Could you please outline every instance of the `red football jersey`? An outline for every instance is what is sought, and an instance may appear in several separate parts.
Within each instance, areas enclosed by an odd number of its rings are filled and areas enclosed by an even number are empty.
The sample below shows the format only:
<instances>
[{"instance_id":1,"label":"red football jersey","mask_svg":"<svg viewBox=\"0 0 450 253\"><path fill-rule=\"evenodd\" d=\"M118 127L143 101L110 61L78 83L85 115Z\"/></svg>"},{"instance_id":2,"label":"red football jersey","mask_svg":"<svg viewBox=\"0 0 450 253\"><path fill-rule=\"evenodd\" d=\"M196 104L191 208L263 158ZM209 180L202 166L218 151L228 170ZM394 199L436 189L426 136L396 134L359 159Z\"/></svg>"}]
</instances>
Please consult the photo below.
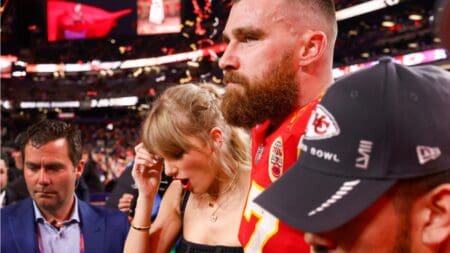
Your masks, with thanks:
<instances>
[{"instance_id":1,"label":"red football jersey","mask_svg":"<svg viewBox=\"0 0 450 253\"><path fill-rule=\"evenodd\" d=\"M294 229L283 223L253 201L257 196L273 182L283 175L297 159L299 154L298 144L301 137L304 133L309 118L314 108L318 103L320 99L317 99L309 104L297 110L287 117L280 127L267 136L267 132L270 126L270 121L265 122L252 129L252 161L251 184L246 204L243 213L243 217L240 226L239 239L244 248L245 252L279 253L280 252L309 252L310 247L305 243L302 232Z\"/></svg>"}]
</instances>

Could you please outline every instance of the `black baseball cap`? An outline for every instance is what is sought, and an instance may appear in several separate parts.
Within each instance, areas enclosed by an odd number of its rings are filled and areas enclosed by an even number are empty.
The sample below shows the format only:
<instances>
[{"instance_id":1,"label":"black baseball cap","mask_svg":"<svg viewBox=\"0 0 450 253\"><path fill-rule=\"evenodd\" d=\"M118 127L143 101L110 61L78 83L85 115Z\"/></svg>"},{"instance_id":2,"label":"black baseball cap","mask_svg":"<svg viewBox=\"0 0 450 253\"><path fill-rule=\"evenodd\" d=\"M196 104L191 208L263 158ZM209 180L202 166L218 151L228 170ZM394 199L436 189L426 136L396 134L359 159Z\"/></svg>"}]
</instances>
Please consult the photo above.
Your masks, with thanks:
<instances>
[{"instance_id":1,"label":"black baseball cap","mask_svg":"<svg viewBox=\"0 0 450 253\"><path fill-rule=\"evenodd\" d=\"M348 222L367 208L394 185L400 179L416 178L450 170L450 73L436 67L430 66L409 67L395 63L389 58L381 58L377 64L336 81L329 89L320 103L313 112L300 144L301 154L294 166L256 198L255 202L292 227L304 231L318 233L332 230Z\"/></svg>"}]
</instances>

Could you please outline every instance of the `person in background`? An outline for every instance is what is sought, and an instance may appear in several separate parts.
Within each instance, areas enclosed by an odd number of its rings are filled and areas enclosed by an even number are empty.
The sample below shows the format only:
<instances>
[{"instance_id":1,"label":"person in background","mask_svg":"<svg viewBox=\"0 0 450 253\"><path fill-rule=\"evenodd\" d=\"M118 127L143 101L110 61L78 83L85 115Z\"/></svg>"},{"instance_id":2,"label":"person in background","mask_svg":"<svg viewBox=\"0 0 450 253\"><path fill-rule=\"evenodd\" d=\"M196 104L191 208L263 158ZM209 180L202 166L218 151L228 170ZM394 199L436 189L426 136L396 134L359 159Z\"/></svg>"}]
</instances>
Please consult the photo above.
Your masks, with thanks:
<instances>
[{"instance_id":1,"label":"person in background","mask_svg":"<svg viewBox=\"0 0 450 253\"><path fill-rule=\"evenodd\" d=\"M6 186L5 192L6 198L4 204L7 205L11 204L23 199L27 198L29 195L23 175L23 158L21 150L21 145L24 134L25 133L21 132L16 137L14 141L11 146L11 156L13 159L13 166L9 169L16 172L13 173L14 176L10 178L11 182Z\"/></svg>"},{"instance_id":2,"label":"person in background","mask_svg":"<svg viewBox=\"0 0 450 253\"><path fill-rule=\"evenodd\" d=\"M5 189L8 182L8 169L9 164L7 156L4 152L1 152L0 163L0 208L4 206L5 206L6 198L6 194Z\"/></svg>"},{"instance_id":3,"label":"person in background","mask_svg":"<svg viewBox=\"0 0 450 253\"><path fill-rule=\"evenodd\" d=\"M212 85L203 85L185 84L169 88L153 103L152 108L144 122L142 132L143 143L136 146L136 155L132 174L139 192L134 216L126 243L124 252L168 252L181 236L176 252L243 252L237 237L241 217L249 182L249 154L248 137L245 132L238 128L229 126L225 121L220 111L220 94ZM159 186L163 169L173 180L164 195L155 221L151 222L149 218Z\"/></svg>"},{"instance_id":4,"label":"person in background","mask_svg":"<svg viewBox=\"0 0 450 253\"><path fill-rule=\"evenodd\" d=\"M16 137L14 141L14 142L11 143L10 148L10 154L12 158L12 162L10 167L9 165L9 170L8 175L11 182L15 180L17 178L19 178L23 176L23 161L20 149L20 141L23 135L23 133L19 133Z\"/></svg>"},{"instance_id":5,"label":"person in background","mask_svg":"<svg viewBox=\"0 0 450 253\"><path fill-rule=\"evenodd\" d=\"M122 252L128 229L128 218L122 213L115 210L93 206L77 198L75 194L75 189L82 174L85 162L81 159L81 135L79 130L73 126L61 121L44 119L29 127L24 136L21 150L24 161L24 176L30 197L2 209L0 213L1 231L1 240L0 251L9 253L22 252L81 252L92 253L102 252L106 253L117 252Z\"/></svg>"},{"instance_id":6,"label":"person in background","mask_svg":"<svg viewBox=\"0 0 450 253\"><path fill-rule=\"evenodd\" d=\"M109 179L105 186L105 191L109 193L114 189L120 176L122 175L126 168L129 163L129 161L127 161L127 157L125 153L125 152L120 151L110 157L110 169L108 172L108 176L107 178Z\"/></svg>"},{"instance_id":7,"label":"person in background","mask_svg":"<svg viewBox=\"0 0 450 253\"><path fill-rule=\"evenodd\" d=\"M439 253L450 252L450 134L450 73L433 66L409 67L394 63L392 59L383 58L374 66L338 80L328 91L314 111L301 145L302 154L294 167L258 197L256 202L280 219L296 228L306 232L305 240L313 246L316 252L331 252L362 253L372 252L401 253L417 252L424 253Z\"/></svg>"},{"instance_id":8,"label":"person in background","mask_svg":"<svg viewBox=\"0 0 450 253\"><path fill-rule=\"evenodd\" d=\"M218 63L223 70L226 89L222 106L224 116L228 123L237 126L252 128L252 179L239 233L239 238L246 252L309 252L309 248L303 240L303 234L281 222L253 201L262 191L284 174L297 159L299 153L298 144L312 111L327 88L333 82L332 71L334 46L337 34L337 25L333 0L235 0L222 35L227 47Z\"/></svg>"},{"instance_id":9,"label":"person in background","mask_svg":"<svg viewBox=\"0 0 450 253\"><path fill-rule=\"evenodd\" d=\"M82 158L85 162L85 168L84 168L82 177L83 177L87 185L88 185L89 191L91 194L95 193L104 192L104 186L97 171L97 163L93 160L91 152L90 147L84 147L83 150L82 154Z\"/></svg>"},{"instance_id":10,"label":"person in background","mask_svg":"<svg viewBox=\"0 0 450 253\"><path fill-rule=\"evenodd\" d=\"M117 183L112 190L110 195L106 202L106 206L112 208L116 208L129 215L131 202L120 206L120 199L125 195L129 195L133 196L135 192L137 197L137 189L131 174L133 163L124 168L126 169L118 179Z\"/></svg>"},{"instance_id":11,"label":"person in background","mask_svg":"<svg viewBox=\"0 0 450 253\"><path fill-rule=\"evenodd\" d=\"M449 26L450 22L450 1L448 0L440 0L436 2L436 11L435 15L437 18L437 32L442 41L442 45L448 50L450 50L450 30L448 26Z\"/></svg>"}]
</instances>

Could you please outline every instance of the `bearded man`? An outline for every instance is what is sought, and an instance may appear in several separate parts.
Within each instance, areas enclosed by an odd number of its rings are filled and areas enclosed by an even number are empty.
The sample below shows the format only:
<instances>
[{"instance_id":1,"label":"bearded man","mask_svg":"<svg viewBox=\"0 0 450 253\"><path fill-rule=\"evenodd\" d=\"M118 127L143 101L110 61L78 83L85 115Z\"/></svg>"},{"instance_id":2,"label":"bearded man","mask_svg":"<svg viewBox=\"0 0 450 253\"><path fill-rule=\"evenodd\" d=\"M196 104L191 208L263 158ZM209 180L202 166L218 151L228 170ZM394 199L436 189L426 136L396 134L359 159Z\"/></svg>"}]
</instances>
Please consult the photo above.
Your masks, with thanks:
<instances>
[{"instance_id":1,"label":"bearded man","mask_svg":"<svg viewBox=\"0 0 450 253\"><path fill-rule=\"evenodd\" d=\"M252 129L252 179L238 237L246 252L309 252L309 248L303 240L303 232L295 230L268 213L253 201L262 191L283 175L299 156L298 144L313 109L319 101L323 93L333 80L332 75L333 52L337 31L337 25L333 0L243 0L234 2L223 34L227 47L218 64L223 69L226 88L223 100L222 109L225 118L230 124Z\"/></svg>"}]
</instances>

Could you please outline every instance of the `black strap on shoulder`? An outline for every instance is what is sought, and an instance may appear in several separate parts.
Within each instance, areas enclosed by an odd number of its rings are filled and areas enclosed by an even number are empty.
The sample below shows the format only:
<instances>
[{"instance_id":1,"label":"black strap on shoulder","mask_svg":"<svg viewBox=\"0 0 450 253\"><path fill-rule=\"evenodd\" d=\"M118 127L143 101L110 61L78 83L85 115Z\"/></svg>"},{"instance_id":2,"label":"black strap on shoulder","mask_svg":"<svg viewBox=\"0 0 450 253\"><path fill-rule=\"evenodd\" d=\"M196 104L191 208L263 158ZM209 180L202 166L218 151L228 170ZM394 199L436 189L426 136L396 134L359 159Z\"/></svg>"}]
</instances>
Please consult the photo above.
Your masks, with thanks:
<instances>
[{"instance_id":1,"label":"black strap on shoulder","mask_svg":"<svg viewBox=\"0 0 450 253\"><path fill-rule=\"evenodd\" d=\"M190 191L186 190L183 190L182 193L182 195L180 203L180 211L181 219L183 222L184 218L184 214L188 199L189 199Z\"/></svg>"}]
</instances>

